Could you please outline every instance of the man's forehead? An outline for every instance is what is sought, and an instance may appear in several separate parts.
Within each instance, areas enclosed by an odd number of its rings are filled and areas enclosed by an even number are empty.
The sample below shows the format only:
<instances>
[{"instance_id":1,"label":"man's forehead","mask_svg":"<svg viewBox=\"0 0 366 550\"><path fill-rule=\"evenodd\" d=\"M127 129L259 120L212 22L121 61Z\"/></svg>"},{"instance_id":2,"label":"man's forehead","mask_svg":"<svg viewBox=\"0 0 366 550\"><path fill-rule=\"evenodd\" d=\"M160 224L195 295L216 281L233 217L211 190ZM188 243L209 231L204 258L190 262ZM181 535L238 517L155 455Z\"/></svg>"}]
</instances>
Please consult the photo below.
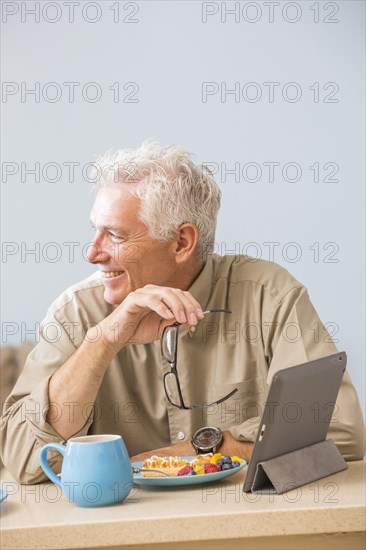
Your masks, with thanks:
<instances>
[{"instance_id":1,"label":"man's forehead","mask_svg":"<svg viewBox=\"0 0 366 550\"><path fill-rule=\"evenodd\" d=\"M122 221L126 222L126 220L138 220L138 215L140 207L140 200L125 189L111 187L98 190L90 215L91 222L108 227L119 227Z\"/></svg>"},{"instance_id":2,"label":"man's forehead","mask_svg":"<svg viewBox=\"0 0 366 550\"><path fill-rule=\"evenodd\" d=\"M97 193L92 210L96 212L117 212L125 209L137 211L140 207L140 200L125 189L116 187L112 187L108 188L101 188Z\"/></svg>"},{"instance_id":3,"label":"man's forehead","mask_svg":"<svg viewBox=\"0 0 366 550\"><path fill-rule=\"evenodd\" d=\"M104 200L105 201L111 200L114 201L140 201L125 185L115 185L102 186L97 190L96 197L96 201Z\"/></svg>"}]
</instances>

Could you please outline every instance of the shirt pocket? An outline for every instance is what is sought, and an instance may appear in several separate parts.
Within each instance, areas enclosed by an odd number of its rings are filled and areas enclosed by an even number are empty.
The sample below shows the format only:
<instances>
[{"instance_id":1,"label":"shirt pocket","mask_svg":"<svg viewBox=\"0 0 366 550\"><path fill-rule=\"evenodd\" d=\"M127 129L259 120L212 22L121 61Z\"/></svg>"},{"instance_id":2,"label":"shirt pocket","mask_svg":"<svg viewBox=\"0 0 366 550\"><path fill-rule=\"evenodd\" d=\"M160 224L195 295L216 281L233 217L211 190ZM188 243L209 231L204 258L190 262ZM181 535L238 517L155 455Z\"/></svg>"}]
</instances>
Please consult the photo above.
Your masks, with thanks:
<instances>
[{"instance_id":1,"label":"shirt pocket","mask_svg":"<svg viewBox=\"0 0 366 550\"><path fill-rule=\"evenodd\" d=\"M256 417L261 416L264 400L265 384L261 376L258 376L238 383L224 384L213 384L208 387L206 393L206 400L209 404L223 398L236 388L238 391L234 395L222 403L210 405L202 409L202 420L205 424L217 427L226 430L235 425L241 424L250 419Z\"/></svg>"}]
</instances>

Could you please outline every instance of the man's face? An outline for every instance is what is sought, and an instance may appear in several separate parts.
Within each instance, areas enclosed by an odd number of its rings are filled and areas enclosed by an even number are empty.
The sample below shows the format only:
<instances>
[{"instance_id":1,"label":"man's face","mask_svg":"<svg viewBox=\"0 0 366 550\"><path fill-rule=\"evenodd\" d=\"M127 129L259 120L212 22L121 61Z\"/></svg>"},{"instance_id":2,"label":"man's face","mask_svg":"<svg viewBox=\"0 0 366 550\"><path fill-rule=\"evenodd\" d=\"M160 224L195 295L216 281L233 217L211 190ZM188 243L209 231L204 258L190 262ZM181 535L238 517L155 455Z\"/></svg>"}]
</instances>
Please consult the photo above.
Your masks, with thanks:
<instances>
[{"instance_id":1,"label":"man's face","mask_svg":"<svg viewBox=\"0 0 366 550\"><path fill-rule=\"evenodd\" d=\"M99 190L92 210L90 219L96 233L87 255L88 261L99 265L105 290L104 295L105 300L111 304L120 304L130 292L149 284L164 286L174 286L176 266L174 259L172 243L160 243L148 237L148 229L139 219L140 200L129 193L126 189L115 187L107 187Z\"/></svg>"}]
</instances>

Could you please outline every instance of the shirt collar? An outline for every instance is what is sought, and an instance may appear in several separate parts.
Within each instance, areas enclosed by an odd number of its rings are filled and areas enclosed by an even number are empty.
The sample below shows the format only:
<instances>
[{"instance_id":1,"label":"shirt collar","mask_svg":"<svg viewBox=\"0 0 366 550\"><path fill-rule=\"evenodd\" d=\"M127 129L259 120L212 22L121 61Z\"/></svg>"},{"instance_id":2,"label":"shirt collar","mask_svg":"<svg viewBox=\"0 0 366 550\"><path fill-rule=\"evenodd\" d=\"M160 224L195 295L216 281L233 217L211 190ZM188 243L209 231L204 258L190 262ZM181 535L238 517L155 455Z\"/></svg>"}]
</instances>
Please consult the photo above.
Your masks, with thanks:
<instances>
[{"instance_id":1,"label":"shirt collar","mask_svg":"<svg viewBox=\"0 0 366 550\"><path fill-rule=\"evenodd\" d=\"M188 290L192 295L199 303L203 311L207 308L207 305L210 297L212 284L213 274L213 264L212 255L209 255L205 264L203 268L191 286Z\"/></svg>"}]
</instances>

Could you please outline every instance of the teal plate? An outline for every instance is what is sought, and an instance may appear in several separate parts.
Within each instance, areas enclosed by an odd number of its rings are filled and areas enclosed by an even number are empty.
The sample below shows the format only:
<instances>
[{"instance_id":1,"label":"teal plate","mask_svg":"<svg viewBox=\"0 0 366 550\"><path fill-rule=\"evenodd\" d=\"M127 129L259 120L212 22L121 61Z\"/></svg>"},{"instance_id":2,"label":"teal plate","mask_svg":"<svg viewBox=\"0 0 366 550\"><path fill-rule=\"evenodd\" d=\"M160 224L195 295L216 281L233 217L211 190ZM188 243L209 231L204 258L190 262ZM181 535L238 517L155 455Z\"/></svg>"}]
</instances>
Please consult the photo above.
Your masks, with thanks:
<instances>
[{"instance_id":1,"label":"teal plate","mask_svg":"<svg viewBox=\"0 0 366 550\"><path fill-rule=\"evenodd\" d=\"M182 486L197 485L209 483L222 480L235 474L244 468L247 463L244 459L240 466L229 470L207 474L188 476L154 477L156 478L147 477L143 477L142 473L134 474L133 477L134 483L141 485L166 487L171 486ZM143 461L131 463L133 467L142 468ZM196 456L184 456L180 458L190 461L193 460Z\"/></svg>"}]
</instances>

